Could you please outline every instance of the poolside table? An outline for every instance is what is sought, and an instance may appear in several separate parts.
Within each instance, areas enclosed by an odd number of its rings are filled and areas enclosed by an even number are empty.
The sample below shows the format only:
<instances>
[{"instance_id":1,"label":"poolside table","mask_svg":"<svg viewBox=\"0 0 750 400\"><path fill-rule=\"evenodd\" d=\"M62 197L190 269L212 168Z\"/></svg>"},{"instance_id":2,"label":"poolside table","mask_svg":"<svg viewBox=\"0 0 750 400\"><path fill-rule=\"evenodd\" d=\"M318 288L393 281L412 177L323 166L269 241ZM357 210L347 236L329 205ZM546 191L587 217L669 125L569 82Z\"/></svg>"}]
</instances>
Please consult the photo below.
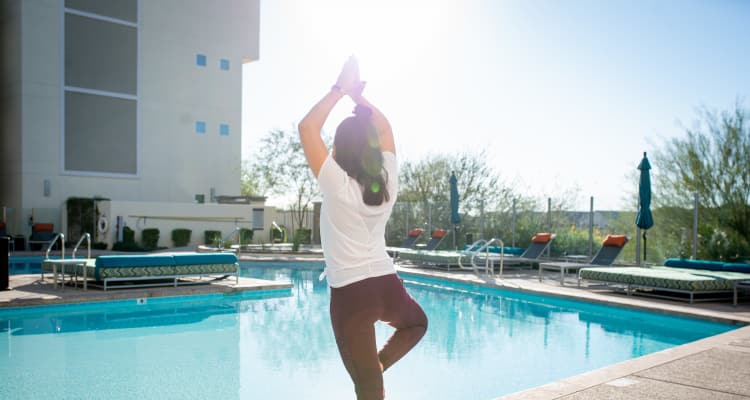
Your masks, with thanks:
<instances>
[{"instance_id":1,"label":"poolside table","mask_svg":"<svg viewBox=\"0 0 750 400\"><path fill-rule=\"evenodd\" d=\"M53 278L53 283L57 288L58 265L60 268L61 281L60 286L63 291L64 289L65 277L66 271L65 273L66 266L72 267L72 274L76 282L78 277L77 270L79 266L83 266L83 286L84 290L87 290L87 268L85 268L88 259L82 259L79 258L75 259L64 259L44 260L43 263L52 266ZM44 274L44 270L42 270L42 278Z\"/></svg>"},{"instance_id":2,"label":"poolside table","mask_svg":"<svg viewBox=\"0 0 750 400\"><path fill-rule=\"evenodd\" d=\"M544 270L553 270L560 271L560 285L564 287L564 278L566 273L570 270L574 271L585 267L589 267L593 266L587 261L591 258L585 255L569 255L564 257L564 262L546 262L539 263L539 280L541 283Z\"/></svg>"}]
</instances>

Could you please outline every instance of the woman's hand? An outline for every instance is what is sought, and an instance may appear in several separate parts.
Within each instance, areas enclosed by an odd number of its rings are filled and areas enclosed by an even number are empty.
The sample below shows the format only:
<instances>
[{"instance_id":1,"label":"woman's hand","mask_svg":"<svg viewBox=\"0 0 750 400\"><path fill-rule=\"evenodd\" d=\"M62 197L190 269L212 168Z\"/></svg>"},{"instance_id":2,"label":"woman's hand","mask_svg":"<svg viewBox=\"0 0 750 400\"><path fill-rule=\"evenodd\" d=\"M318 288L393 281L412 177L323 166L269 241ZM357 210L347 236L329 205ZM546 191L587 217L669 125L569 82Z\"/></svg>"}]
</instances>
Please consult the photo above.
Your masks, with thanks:
<instances>
[{"instance_id":1,"label":"woman's hand","mask_svg":"<svg viewBox=\"0 0 750 400\"><path fill-rule=\"evenodd\" d=\"M357 59L351 55L344 65L337 80L336 85L341 91L344 94L350 94L360 85L359 70Z\"/></svg>"},{"instance_id":2,"label":"woman's hand","mask_svg":"<svg viewBox=\"0 0 750 400\"><path fill-rule=\"evenodd\" d=\"M361 104L363 103L363 99L362 94L365 87L366 83L365 81L359 81L348 93L348 94L353 101L357 104Z\"/></svg>"}]
</instances>

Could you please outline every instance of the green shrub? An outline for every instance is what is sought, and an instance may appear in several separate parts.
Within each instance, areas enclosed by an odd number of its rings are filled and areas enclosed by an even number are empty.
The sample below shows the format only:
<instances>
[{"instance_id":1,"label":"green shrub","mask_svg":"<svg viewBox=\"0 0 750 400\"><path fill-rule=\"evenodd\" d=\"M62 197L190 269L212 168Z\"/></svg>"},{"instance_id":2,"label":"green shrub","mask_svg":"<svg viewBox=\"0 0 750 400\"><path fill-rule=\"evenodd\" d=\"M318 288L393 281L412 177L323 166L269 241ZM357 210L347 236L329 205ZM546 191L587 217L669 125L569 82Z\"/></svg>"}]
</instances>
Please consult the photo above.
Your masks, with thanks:
<instances>
[{"instance_id":1,"label":"green shrub","mask_svg":"<svg viewBox=\"0 0 750 400\"><path fill-rule=\"evenodd\" d=\"M186 246L190 243L191 233L192 231L189 229L182 228L179 228L172 230L172 234L171 237L175 247L182 247Z\"/></svg>"},{"instance_id":2,"label":"green shrub","mask_svg":"<svg viewBox=\"0 0 750 400\"><path fill-rule=\"evenodd\" d=\"M254 231L251 229L245 228L241 228L239 233L241 242L242 244L246 244L251 243L253 239Z\"/></svg>"},{"instance_id":3,"label":"green shrub","mask_svg":"<svg viewBox=\"0 0 750 400\"><path fill-rule=\"evenodd\" d=\"M311 243L312 231L313 230L305 228L301 228L296 231L295 232L295 240L297 240L302 244L309 244Z\"/></svg>"},{"instance_id":4,"label":"green shrub","mask_svg":"<svg viewBox=\"0 0 750 400\"><path fill-rule=\"evenodd\" d=\"M151 250L156 249L158 244L159 238L159 229L155 228L147 228L142 230L142 243L144 248Z\"/></svg>"},{"instance_id":5,"label":"green shrub","mask_svg":"<svg viewBox=\"0 0 750 400\"><path fill-rule=\"evenodd\" d=\"M123 243L135 244L135 231L130 228L126 226L124 227L123 228Z\"/></svg>"},{"instance_id":6,"label":"green shrub","mask_svg":"<svg viewBox=\"0 0 750 400\"><path fill-rule=\"evenodd\" d=\"M108 246L106 242L95 242L93 243L92 244L92 249L102 250L106 250Z\"/></svg>"},{"instance_id":7,"label":"green shrub","mask_svg":"<svg viewBox=\"0 0 750 400\"><path fill-rule=\"evenodd\" d=\"M215 245L222 240L221 234L221 231L213 230L207 230L205 231L204 232L204 243L207 245Z\"/></svg>"},{"instance_id":8,"label":"green shrub","mask_svg":"<svg viewBox=\"0 0 750 400\"><path fill-rule=\"evenodd\" d=\"M309 229L302 228L295 231L293 241L293 245L292 250L296 252L299 248L300 244L311 244L311 230Z\"/></svg>"}]
</instances>

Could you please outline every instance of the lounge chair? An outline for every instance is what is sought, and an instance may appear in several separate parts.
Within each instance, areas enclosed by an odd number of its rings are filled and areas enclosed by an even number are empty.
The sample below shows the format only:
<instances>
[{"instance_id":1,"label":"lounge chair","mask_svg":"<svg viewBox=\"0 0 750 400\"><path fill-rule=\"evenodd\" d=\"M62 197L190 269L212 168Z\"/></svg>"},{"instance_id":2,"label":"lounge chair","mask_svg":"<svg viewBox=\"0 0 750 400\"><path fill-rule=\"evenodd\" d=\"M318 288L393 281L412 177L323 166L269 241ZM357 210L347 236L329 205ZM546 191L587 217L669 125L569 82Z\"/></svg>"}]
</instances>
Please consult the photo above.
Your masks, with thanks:
<instances>
[{"instance_id":1,"label":"lounge chair","mask_svg":"<svg viewBox=\"0 0 750 400\"><path fill-rule=\"evenodd\" d=\"M390 246L386 247L387 253L392 257L397 257L401 251L409 249L413 249L416 245L417 241L424 231L423 229L419 228L413 228L408 232L407 236L400 246L396 247L394 246Z\"/></svg>"},{"instance_id":2,"label":"lounge chair","mask_svg":"<svg viewBox=\"0 0 750 400\"><path fill-rule=\"evenodd\" d=\"M432 232L430 241L426 244L419 250L424 250L428 251L435 250L441 243L448 233L448 231L444 229L437 229Z\"/></svg>"},{"instance_id":3,"label":"lounge chair","mask_svg":"<svg viewBox=\"0 0 750 400\"><path fill-rule=\"evenodd\" d=\"M410 230L406 238L400 246L400 248L405 248L409 249L415 247L417 241L424 231L424 230L419 228L415 228Z\"/></svg>"},{"instance_id":4,"label":"lounge chair","mask_svg":"<svg viewBox=\"0 0 750 400\"><path fill-rule=\"evenodd\" d=\"M544 270L553 270L560 271L560 285L564 287L564 280L565 274L569 271L576 271L582 268L598 266L610 266L620 254L625 246L629 241L629 237L622 235L607 235L603 241L602 246L596 254L590 261L585 263L565 262L545 262L539 264L539 281L542 282L542 275Z\"/></svg>"},{"instance_id":5,"label":"lounge chair","mask_svg":"<svg viewBox=\"0 0 750 400\"><path fill-rule=\"evenodd\" d=\"M472 255L475 255L473 250L456 251L427 251L419 250L404 251L400 253L400 259L406 261L416 263L445 267L449 268L454 267L468 267L471 263L470 259ZM491 253L488 258L497 266L502 258L504 264L512 266L537 263L539 258L549 245L556 235L548 233L539 233L532 238L531 243L520 256L506 255ZM476 260L483 262L487 261L486 256L481 252L476 254Z\"/></svg>"},{"instance_id":6,"label":"lounge chair","mask_svg":"<svg viewBox=\"0 0 750 400\"><path fill-rule=\"evenodd\" d=\"M194 284L209 283L213 281L201 278L205 277L214 276L213 280L221 279L231 276L235 276L235 284L238 284L239 274L239 265L237 256L233 253L186 253L134 255L113 255L101 256L95 259L81 259L66 272L61 272L62 275L68 274L83 279L85 289L89 286L100 287L106 290L110 288L124 288L158 286L175 286L187 284ZM57 273L55 269L60 262L72 260L44 260L41 271Z\"/></svg>"},{"instance_id":7,"label":"lounge chair","mask_svg":"<svg viewBox=\"0 0 750 400\"><path fill-rule=\"evenodd\" d=\"M50 223L36 223L32 225L32 233L28 240L29 248L30 250L43 249L53 241L57 233L54 230L54 225Z\"/></svg>"},{"instance_id":8,"label":"lounge chair","mask_svg":"<svg viewBox=\"0 0 750 400\"><path fill-rule=\"evenodd\" d=\"M435 250L441 243L448 233L448 231L444 229L437 229L432 232L430 241L424 245L417 245L416 249L402 248L387 248L387 251L394 257L394 261L406 261L408 264L414 261L425 262L430 262L423 259L415 259L415 257L428 256L433 253L438 259L443 256L448 255L448 259L453 259L463 252L447 251L437 251ZM402 256L406 253L406 257ZM449 264L445 266L452 266Z\"/></svg>"},{"instance_id":9,"label":"lounge chair","mask_svg":"<svg viewBox=\"0 0 750 400\"><path fill-rule=\"evenodd\" d=\"M519 256L508 255L503 257L503 261L506 266L521 265L531 265L538 262L540 258L550 245L556 236L555 234L549 233L538 233L532 237L531 242L524 252Z\"/></svg>"},{"instance_id":10,"label":"lounge chair","mask_svg":"<svg viewBox=\"0 0 750 400\"><path fill-rule=\"evenodd\" d=\"M678 263L668 259L663 266L641 267L589 267L580 269L578 276L579 285L582 280L598 281L616 285L613 289L623 288L628 295L639 295L681 300L687 300L691 303L698 301L726 300L727 296L716 296L720 294L732 295L733 304L737 305L738 286L750 281L750 265L718 262L709 262L698 260L682 260Z\"/></svg>"}]
</instances>

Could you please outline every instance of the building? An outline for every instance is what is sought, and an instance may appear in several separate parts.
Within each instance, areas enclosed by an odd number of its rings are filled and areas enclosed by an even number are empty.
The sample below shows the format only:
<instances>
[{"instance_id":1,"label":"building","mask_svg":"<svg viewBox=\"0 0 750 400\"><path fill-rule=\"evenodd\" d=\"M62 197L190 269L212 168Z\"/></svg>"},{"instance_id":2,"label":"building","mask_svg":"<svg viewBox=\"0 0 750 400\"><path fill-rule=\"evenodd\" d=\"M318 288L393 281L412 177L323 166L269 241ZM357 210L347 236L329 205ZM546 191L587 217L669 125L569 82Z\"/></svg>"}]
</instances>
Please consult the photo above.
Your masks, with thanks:
<instances>
[{"instance_id":1,"label":"building","mask_svg":"<svg viewBox=\"0 0 750 400\"><path fill-rule=\"evenodd\" d=\"M227 233L236 225L268 230L269 221L263 221L264 202L226 205L213 201L219 196L239 196L241 156L241 96L242 64L259 59L259 0L224 0L217 2L194 0L117 0L0 0L0 26L2 30L0 85L0 197L9 233L29 235L32 222L54 223L57 231L66 232L66 200L72 197L105 198L97 202L98 240L111 244L116 238L117 221L136 230L156 226L162 231L160 245L169 246L169 231L176 227L194 229L193 244L202 243L202 229L216 229Z\"/></svg>"}]
</instances>

